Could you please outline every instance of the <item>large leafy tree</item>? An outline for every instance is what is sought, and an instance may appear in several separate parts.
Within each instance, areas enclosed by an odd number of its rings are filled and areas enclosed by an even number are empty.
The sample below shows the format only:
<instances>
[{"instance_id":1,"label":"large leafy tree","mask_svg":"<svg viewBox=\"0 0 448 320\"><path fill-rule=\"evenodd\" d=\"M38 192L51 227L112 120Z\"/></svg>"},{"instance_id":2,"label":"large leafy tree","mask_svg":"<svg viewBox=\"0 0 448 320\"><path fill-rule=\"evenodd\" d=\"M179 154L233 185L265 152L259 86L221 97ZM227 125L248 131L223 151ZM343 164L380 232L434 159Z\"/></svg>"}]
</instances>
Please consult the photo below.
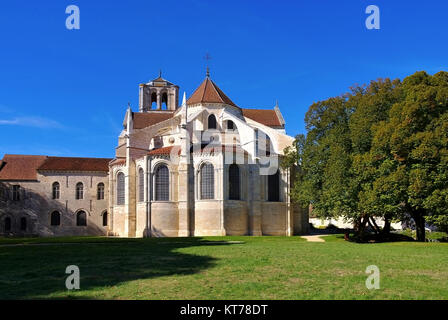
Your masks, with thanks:
<instances>
[{"instance_id":1,"label":"large leafy tree","mask_svg":"<svg viewBox=\"0 0 448 320\"><path fill-rule=\"evenodd\" d=\"M375 127L371 155L371 163L376 172L376 178L369 194L370 202L393 214L408 214L415 220L418 241L425 241L425 217L430 216L437 221L444 221L448 212L448 73L444 72L431 76L423 72L418 72L404 80L401 88L404 97L389 110L389 119L379 122Z\"/></svg>"},{"instance_id":2,"label":"large leafy tree","mask_svg":"<svg viewBox=\"0 0 448 320\"><path fill-rule=\"evenodd\" d=\"M361 220L362 216L372 227L376 232L380 231L373 218L380 217L385 220L385 226L382 232L387 234L390 230L390 222L392 218L396 216L396 212L390 213L386 211L375 203L371 201L371 192L374 182L377 177L376 169L371 164L372 160L371 151L375 126L381 121L387 121L391 107L396 103L402 99L403 95L400 87L401 83L399 80L381 79L377 81L373 81L366 87L357 87L353 89L349 101L349 105L353 110L350 120L350 133L353 151L351 156L352 162L350 170L353 177L352 186L354 195L353 200L357 203L358 215L356 222L362 229L365 223Z\"/></svg>"},{"instance_id":3,"label":"large leafy tree","mask_svg":"<svg viewBox=\"0 0 448 320\"><path fill-rule=\"evenodd\" d=\"M372 217L383 217L386 222L383 232L388 230L389 223L392 218L400 218L405 214L410 214L416 222L419 240L424 239L424 229L425 217L430 216L432 220L441 224L447 220L447 129L447 73L440 73L432 77L424 73L417 73L403 81L386 79L371 82L367 87L354 87L349 94L314 103L306 114L307 136L297 136L296 146L287 150L283 166L298 166L296 182L292 190L292 198L302 204L311 204L315 213L322 217L343 217L354 222L357 230L361 233L366 223L379 230Z\"/></svg>"}]
</instances>

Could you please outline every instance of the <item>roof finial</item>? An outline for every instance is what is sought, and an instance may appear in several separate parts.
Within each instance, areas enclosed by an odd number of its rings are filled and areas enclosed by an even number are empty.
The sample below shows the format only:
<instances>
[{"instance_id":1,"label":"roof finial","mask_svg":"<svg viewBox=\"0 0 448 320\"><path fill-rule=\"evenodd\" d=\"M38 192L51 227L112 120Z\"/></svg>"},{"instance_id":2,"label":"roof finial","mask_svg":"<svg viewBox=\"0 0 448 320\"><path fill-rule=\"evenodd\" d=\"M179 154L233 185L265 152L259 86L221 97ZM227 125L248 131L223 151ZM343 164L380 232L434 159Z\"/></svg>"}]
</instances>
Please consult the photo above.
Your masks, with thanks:
<instances>
[{"instance_id":1,"label":"roof finial","mask_svg":"<svg viewBox=\"0 0 448 320\"><path fill-rule=\"evenodd\" d=\"M211 60L211 57L209 53L207 52L204 58L206 61L206 77L209 78L210 76L209 64L209 60Z\"/></svg>"},{"instance_id":2,"label":"roof finial","mask_svg":"<svg viewBox=\"0 0 448 320\"><path fill-rule=\"evenodd\" d=\"M159 78L163 77L162 76L162 71L160 68L159 73Z\"/></svg>"}]
</instances>

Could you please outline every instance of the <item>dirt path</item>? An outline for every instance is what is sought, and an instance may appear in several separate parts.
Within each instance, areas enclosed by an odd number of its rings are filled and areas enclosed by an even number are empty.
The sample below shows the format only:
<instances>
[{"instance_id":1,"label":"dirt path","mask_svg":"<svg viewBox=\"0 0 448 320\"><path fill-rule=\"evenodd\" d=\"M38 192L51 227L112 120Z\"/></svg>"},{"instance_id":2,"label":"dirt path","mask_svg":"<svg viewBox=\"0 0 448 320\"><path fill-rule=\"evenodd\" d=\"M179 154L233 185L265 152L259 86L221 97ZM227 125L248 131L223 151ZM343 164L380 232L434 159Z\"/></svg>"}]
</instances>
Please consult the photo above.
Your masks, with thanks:
<instances>
[{"instance_id":1,"label":"dirt path","mask_svg":"<svg viewBox=\"0 0 448 320\"><path fill-rule=\"evenodd\" d=\"M325 242L325 240L319 237L324 236L322 235L310 235L306 236L300 236L310 242Z\"/></svg>"}]
</instances>

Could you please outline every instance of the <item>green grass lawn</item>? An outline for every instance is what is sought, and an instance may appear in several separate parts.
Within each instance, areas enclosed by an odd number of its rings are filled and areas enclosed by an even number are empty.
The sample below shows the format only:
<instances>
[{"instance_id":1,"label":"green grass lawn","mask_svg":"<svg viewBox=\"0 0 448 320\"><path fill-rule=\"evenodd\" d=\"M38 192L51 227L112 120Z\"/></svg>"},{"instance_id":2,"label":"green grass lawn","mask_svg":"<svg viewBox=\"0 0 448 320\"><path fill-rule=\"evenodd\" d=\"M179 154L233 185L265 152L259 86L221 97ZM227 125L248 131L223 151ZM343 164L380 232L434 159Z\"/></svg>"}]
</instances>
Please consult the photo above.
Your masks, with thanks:
<instances>
[{"instance_id":1,"label":"green grass lawn","mask_svg":"<svg viewBox=\"0 0 448 320\"><path fill-rule=\"evenodd\" d=\"M359 244L343 241L340 236L328 236L325 243L306 242L301 237L223 237L124 239L106 238L0 239L0 299L155 299L448 299L448 244L404 242L372 244ZM81 273L81 290L68 291L65 287L65 270L68 265L78 265ZM381 274L380 290L369 290L365 287L366 267L373 264L379 267Z\"/></svg>"}]
</instances>

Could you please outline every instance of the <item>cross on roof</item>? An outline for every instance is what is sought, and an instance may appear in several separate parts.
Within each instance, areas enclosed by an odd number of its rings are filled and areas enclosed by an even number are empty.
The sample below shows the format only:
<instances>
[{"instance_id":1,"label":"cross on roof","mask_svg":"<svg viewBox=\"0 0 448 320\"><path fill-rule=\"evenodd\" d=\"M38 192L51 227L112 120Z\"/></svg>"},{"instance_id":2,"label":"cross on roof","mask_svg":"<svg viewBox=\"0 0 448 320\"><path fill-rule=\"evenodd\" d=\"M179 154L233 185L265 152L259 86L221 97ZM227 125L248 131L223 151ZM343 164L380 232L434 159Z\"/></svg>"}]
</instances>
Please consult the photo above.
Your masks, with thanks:
<instances>
[{"instance_id":1,"label":"cross on roof","mask_svg":"<svg viewBox=\"0 0 448 320\"><path fill-rule=\"evenodd\" d=\"M213 59L212 58L208 52L207 52L205 56L204 55L204 60L206 60L206 77L208 78L210 77L209 64L208 66L209 60Z\"/></svg>"}]
</instances>

